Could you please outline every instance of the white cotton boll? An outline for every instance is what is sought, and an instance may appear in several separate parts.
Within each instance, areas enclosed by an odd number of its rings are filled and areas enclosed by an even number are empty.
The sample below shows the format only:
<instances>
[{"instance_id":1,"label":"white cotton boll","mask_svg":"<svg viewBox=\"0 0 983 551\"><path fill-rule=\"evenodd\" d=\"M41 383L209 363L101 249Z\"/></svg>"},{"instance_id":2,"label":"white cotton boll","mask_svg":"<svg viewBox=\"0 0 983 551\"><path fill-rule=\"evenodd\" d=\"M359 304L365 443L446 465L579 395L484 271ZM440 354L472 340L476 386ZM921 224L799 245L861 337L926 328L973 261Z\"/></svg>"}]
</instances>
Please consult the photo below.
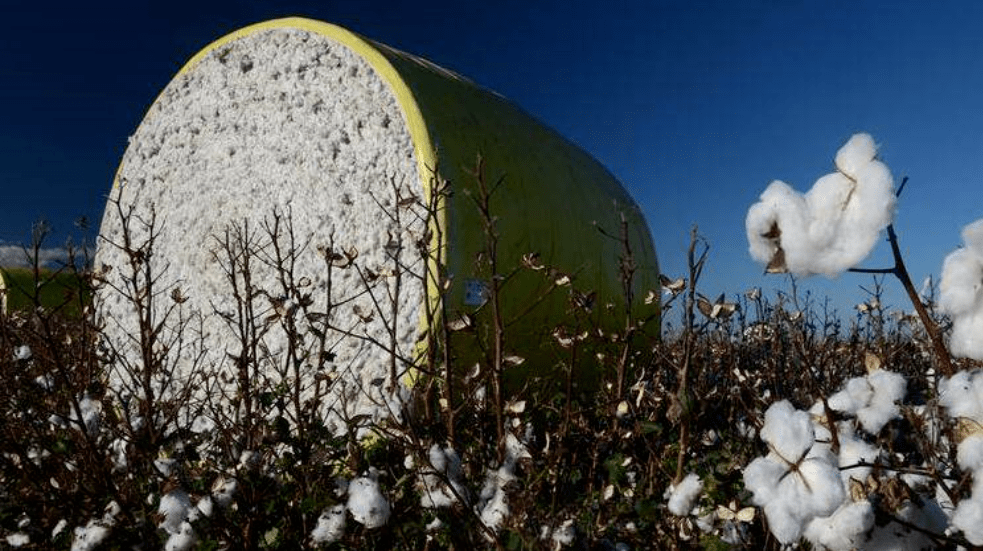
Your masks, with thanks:
<instances>
[{"instance_id":1,"label":"white cotton boll","mask_svg":"<svg viewBox=\"0 0 983 551\"><path fill-rule=\"evenodd\" d=\"M780 483L790 487L788 494L793 495L792 486L800 498L796 504L802 517L806 519L817 516L827 516L833 513L846 499L846 492L843 486L839 470L836 466L825 460L819 460L808 458L799 465L797 476L793 475L785 478L794 480Z\"/></svg>"},{"instance_id":2,"label":"white cotton boll","mask_svg":"<svg viewBox=\"0 0 983 551\"><path fill-rule=\"evenodd\" d=\"M773 535L784 543L791 543L799 538L806 522L816 517L829 516L846 500L846 494L838 468L831 463L827 453L822 452L816 457L811 454L798 464L794 473L789 471L793 467L773 454L755 460L745 468L744 475L745 487L753 493L752 501L763 508Z\"/></svg>"},{"instance_id":3,"label":"white cotton boll","mask_svg":"<svg viewBox=\"0 0 983 551\"><path fill-rule=\"evenodd\" d=\"M841 431L838 436L840 445L839 462L843 483L847 484L851 478L864 483L870 474L872 467L853 467L859 463L868 464L874 463L878 457L880 452L878 448L858 438L851 432Z\"/></svg>"},{"instance_id":4,"label":"white cotton boll","mask_svg":"<svg viewBox=\"0 0 983 551\"><path fill-rule=\"evenodd\" d=\"M962 469L974 472L974 483L976 478L981 478L976 475L983 468L983 434L975 433L968 436L959 443L957 453L957 460L959 465Z\"/></svg>"},{"instance_id":5,"label":"white cotton boll","mask_svg":"<svg viewBox=\"0 0 983 551\"><path fill-rule=\"evenodd\" d=\"M23 361L28 360L32 357L32 352L31 348L27 345L21 345L16 347L14 353L14 359Z\"/></svg>"},{"instance_id":6,"label":"white cotton boll","mask_svg":"<svg viewBox=\"0 0 983 551\"><path fill-rule=\"evenodd\" d=\"M390 505L381 492L376 480L364 477L360 477L351 481L348 487L349 498L347 505L355 520L371 529L381 527L387 523L390 513Z\"/></svg>"},{"instance_id":7,"label":"white cotton boll","mask_svg":"<svg viewBox=\"0 0 983 551\"><path fill-rule=\"evenodd\" d=\"M799 540L804 529L804 523L802 518L794 513L794 508L786 499L782 498L771 501L763 507L763 511L768 522L769 531L783 544L790 544Z\"/></svg>"},{"instance_id":8,"label":"white cotton boll","mask_svg":"<svg viewBox=\"0 0 983 551\"><path fill-rule=\"evenodd\" d=\"M99 521L92 520L84 527L76 527L73 532L72 551L91 551L97 549L109 535L110 531L108 527Z\"/></svg>"},{"instance_id":9,"label":"white cotton boll","mask_svg":"<svg viewBox=\"0 0 983 551\"><path fill-rule=\"evenodd\" d=\"M574 541L576 533L573 519L568 519L561 524L557 529L553 531L551 538L556 548L571 545Z\"/></svg>"},{"instance_id":10,"label":"white cotton boll","mask_svg":"<svg viewBox=\"0 0 983 551\"><path fill-rule=\"evenodd\" d=\"M421 495L421 506L428 508L435 508L451 506L459 501L457 496L466 496L466 489L463 482L463 473L460 457L451 447L443 448L434 443L428 453L430 463L434 472L427 472L421 475L419 484ZM444 482L445 479L449 481L453 489L449 488Z\"/></svg>"},{"instance_id":11,"label":"white cotton boll","mask_svg":"<svg viewBox=\"0 0 983 551\"><path fill-rule=\"evenodd\" d=\"M949 254L944 260L939 288L940 292L939 304L942 311L955 316L978 310L981 298L981 280L983 280L983 257L969 249L964 247Z\"/></svg>"},{"instance_id":12,"label":"white cotton boll","mask_svg":"<svg viewBox=\"0 0 983 551\"><path fill-rule=\"evenodd\" d=\"M940 310L953 318L953 330L950 339L950 351L955 355L979 360L983 359L983 220L979 220L963 228L962 235L965 246L948 255L944 261L940 286Z\"/></svg>"},{"instance_id":13,"label":"white cotton boll","mask_svg":"<svg viewBox=\"0 0 983 551\"><path fill-rule=\"evenodd\" d=\"M755 505L763 506L776 499L779 481L788 469L786 465L771 455L757 458L744 468L743 477L746 489L752 492L752 501Z\"/></svg>"},{"instance_id":14,"label":"white cotton boll","mask_svg":"<svg viewBox=\"0 0 983 551\"><path fill-rule=\"evenodd\" d=\"M857 418L866 431L872 434L876 434L891 420L900 417L900 409L897 403L904 398L906 390L906 379L900 374L884 370L877 370L866 377L873 390L873 394L869 403L864 407L857 411Z\"/></svg>"},{"instance_id":15,"label":"white cotton boll","mask_svg":"<svg viewBox=\"0 0 983 551\"><path fill-rule=\"evenodd\" d=\"M696 474L692 473L686 476L678 485L671 486L668 507L672 514L678 516L687 516L693 508L695 502L703 490L703 483Z\"/></svg>"},{"instance_id":16,"label":"white cotton boll","mask_svg":"<svg viewBox=\"0 0 983 551\"><path fill-rule=\"evenodd\" d=\"M175 489L162 497L158 507L158 513L163 517L159 526L170 534L175 534L180 533L183 522L187 519L189 512L192 508L189 496L186 492L180 489Z\"/></svg>"},{"instance_id":17,"label":"white cotton boll","mask_svg":"<svg viewBox=\"0 0 983 551\"><path fill-rule=\"evenodd\" d=\"M877 147L873 139L869 134L863 133L856 133L838 151L835 157L835 164L838 170L855 179L857 178L857 174L869 163L875 159L877 151Z\"/></svg>"},{"instance_id":18,"label":"white cotton boll","mask_svg":"<svg viewBox=\"0 0 983 551\"><path fill-rule=\"evenodd\" d=\"M842 174L838 173L831 173L820 178L805 195L805 199L809 213L808 238L820 249L827 247L839 238L838 232L840 219L848 202L855 193L857 184Z\"/></svg>"},{"instance_id":19,"label":"white cotton boll","mask_svg":"<svg viewBox=\"0 0 983 551\"><path fill-rule=\"evenodd\" d=\"M952 526L957 529L962 531L967 540L974 545L983 545L983 501L974 495L973 498L962 500L957 507L952 517Z\"/></svg>"},{"instance_id":20,"label":"white cotton boll","mask_svg":"<svg viewBox=\"0 0 983 551\"><path fill-rule=\"evenodd\" d=\"M980 310L954 318L949 347L952 354L956 356L970 358L976 360L983 360L983 306Z\"/></svg>"},{"instance_id":21,"label":"white cotton boll","mask_svg":"<svg viewBox=\"0 0 983 551\"><path fill-rule=\"evenodd\" d=\"M16 532L7 535L5 539L7 544L12 548L16 548L24 546L30 544L30 536L22 532Z\"/></svg>"},{"instance_id":22,"label":"white cotton boll","mask_svg":"<svg viewBox=\"0 0 983 551\"><path fill-rule=\"evenodd\" d=\"M950 416L954 418L965 417L983 424L983 373L978 370L972 371L961 371L947 379L943 379L939 386L939 403L948 410Z\"/></svg>"},{"instance_id":23,"label":"white cotton boll","mask_svg":"<svg viewBox=\"0 0 983 551\"><path fill-rule=\"evenodd\" d=\"M961 235L967 248L979 257L983 257L983 219L970 223L962 229Z\"/></svg>"},{"instance_id":24,"label":"white cotton boll","mask_svg":"<svg viewBox=\"0 0 983 551\"><path fill-rule=\"evenodd\" d=\"M199 512L206 517L211 517L214 512L214 503L211 496L206 496L198 500L196 507Z\"/></svg>"},{"instance_id":25,"label":"white cotton boll","mask_svg":"<svg viewBox=\"0 0 983 551\"><path fill-rule=\"evenodd\" d=\"M828 403L831 409L845 413L854 414L867 404L869 403L873 396L874 390L868 382L866 377L858 377L848 380L843 389L833 395L828 399Z\"/></svg>"},{"instance_id":26,"label":"white cotton boll","mask_svg":"<svg viewBox=\"0 0 983 551\"><path fill-rule=\"evenodd\" d=\"M818 549L827 549L831 551L848 551L861 548L866 539L866 533L873 527L875 519L873 507L869 501L865 500L857 502L849 502L843 505L828 517L816 518L808 523L803 535Z\"/></svg>"},{"instance_id":27,"label":"white cotton boll","mask_svg":"<svg viewBox=\"0 0 983 551\"><path fill-rule=\"evenodd\" d=\"M812 446L815 441L813 424L810 415L806 412L795 409L789 401L782 400L771 405L765 414L765 423L761 430L761 438L770 445L772 449L787 461L794 462L801 458Z\"/></svg>"},{"instance_id":28,"label":"white cotton boll","mask_svg":"<svg viewBox=\"0 0 983 551\"><path fill-rule=\"evenodd\" d=\"M331 507L322 512L319 517L317 525L311 534L311 538L314 543L332 543L342 538L346 527L346 521L345 506L340 504Z\"/></svg>"},{"instance_id":29,"label":"white cotton boll","mask_svg":"<svg viewBox=\"0 0 983 551\"><path fill-rule=\"evenodd\" d=\"M182 522L179 529L176 533L172 533L165 544L165 551L187 551L193 548L197 542L197 538L192 526L189 522Z\"/></svg>"},{"instance_id":30,"label":"white cotton boll","mask_svg":"<svg viewBox=\"0 0 983 551\"><path fill-rule=\"evenodd\" d=\"M774 181L748 213L745 223L752 257L760 262L770 263L777 249L775 240L764 237L776 222L780 230L779 242L785 254L785 268L793 274L803 276L818 274L834 277L863 260L876 244L879 232L892 222L896 203L893 187L893 179L887 166L875 159L877 147L869 135L859 134L854 136L841 148L836 157L837 171L820 178L805 195L801 195L782 182Z\"/></svg>"},{"instance_id":31,"label":"white cotton boll","mask_svg":"<svg viewBox=\"0 0 983 551\"><path fill-rule=\"evenodd\" d=\"M776 245L773 240L765 237L776 223L781 230L780 243L784 251L787 269L794 273L803 273L807 269L812 250L807 228L808 218L808 209L804 198L787 184L780 181L773 181L760 197L759 201L750 208L745 222L751 257L760 262L767 263L771 261L776 251Z\"/></svg>"}]
</instances>

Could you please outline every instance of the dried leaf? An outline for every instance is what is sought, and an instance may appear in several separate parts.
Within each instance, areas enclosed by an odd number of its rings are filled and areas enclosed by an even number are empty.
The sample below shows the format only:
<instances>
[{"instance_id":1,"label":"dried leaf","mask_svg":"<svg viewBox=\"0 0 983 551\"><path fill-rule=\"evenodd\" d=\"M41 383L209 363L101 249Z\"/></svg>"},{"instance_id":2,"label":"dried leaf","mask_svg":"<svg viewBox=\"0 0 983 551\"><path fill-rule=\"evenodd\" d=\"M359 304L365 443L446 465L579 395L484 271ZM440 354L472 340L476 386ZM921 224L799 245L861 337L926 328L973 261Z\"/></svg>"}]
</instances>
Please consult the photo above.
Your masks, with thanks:
<instances>
[{"instance_id":1,"label":"dried leaf","mask_svg":"<svg viewBox=\"0 0 983 551\"><path fill-rule=\"evenodd\" d=\"M785 260L785 254L783 249L779 246L776 250L772 258L766 267L765 273L788 273L788 269Z\"/></svg>"},{"instance_id":2,"label":"dried leaf","mask_svg":"<svg viewBox=\"0 0 983 551\"><path fill-rule=\"evenodd\" d=\"M667 276L660 274L660 283L663 288L674 295L685 289L686 285L686 280L683 278L678 278L674 280L670 280Z\"/></svg>"},{"instance_id":3,"label":"dried leaf","mask_svg":"<svg viewBox=\"0 0 983 551\"><path fill-rule=\"evenodd\" d=\"M514 367L522 364L526 359L517 355L508 355L502 359L505 364L510 367Z\"/></svg>"},{"instance_id":4,"label":"dried leaf","mask_svg":"<svg viewBox=\"0 0 983 551\"><path fill-rule=\"evenodd\" d=\"M879 357L871 352L867 351L864 359L865 367L868 373L871 374L880 369L881 369L881 361Z\"/></svg>"},{"instance_id":5,"label":"dried leaf","mask_svg":"<svg viewBox=\"0 0 983 551\"><path fill-rule=\"evenodd\" d=\"M448 330L455 332L465 330L473 326L473 317L466 313L463 313L455 319L447 323Z\"/></svg>"}]
</instances>

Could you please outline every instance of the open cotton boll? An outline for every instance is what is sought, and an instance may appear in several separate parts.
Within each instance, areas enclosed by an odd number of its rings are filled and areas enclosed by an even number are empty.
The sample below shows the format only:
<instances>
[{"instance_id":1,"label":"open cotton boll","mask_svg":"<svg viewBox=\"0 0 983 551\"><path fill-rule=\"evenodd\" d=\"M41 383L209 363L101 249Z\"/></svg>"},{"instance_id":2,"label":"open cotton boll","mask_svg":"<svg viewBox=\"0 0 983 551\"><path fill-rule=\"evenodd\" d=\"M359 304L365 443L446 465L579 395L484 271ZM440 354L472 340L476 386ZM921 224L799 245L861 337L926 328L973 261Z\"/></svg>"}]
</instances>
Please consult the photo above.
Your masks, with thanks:
<instances>
[{"instance_id":1,"label":"open cotton boll","mask_svg":"<svg viewBox=\"0 0 983 551\"><path fill-rule=\"evenodd\" d=\"M953 328L950 340L950 351L955 355L979 360L983 359L983 218L965 227L962 232L964 247L948 255L944 261L940 285L940 310L953 318Z\"/></svg>"},{"instance_id":2,"label":"open cotton boll","mask_svg":"<svg viewBox=\"0 0 983 551\"><path fill-rule=\"evenodd\" d=\"M950 378L942 380L939 386L939 403L948 410L950 416L956 418L963 417L971 419L983 425L983 372L975 370L973 371L962 371L958 372Z\"/></svg>"},{"instance_id":3,"label":"open cotton boll","mask_svg":"<svg viewBox=\"0 0 983 551\"><path fill-rule=\"evenodd\" d=\"M837 151L835 158L835 164L838 170L851 177L856 179L859 172L868 164L875 159L877 151L877 147L871 135L864 133L856 133Z\"/></svg>"},{"instance_id":4,"label":"open cotton boll","mask_svg":"<svg viewBox=\"0 0 983 551\"><path fill-rule=\"evenodd\" d=\"M983 434L976 433L968 436L959 443L957 451L957 460L960 467L974 472L974 477L979 478L980 471L983 469Z\"/></svg>"},{"instance_id":5,"label":"open cotton boll","mask_svg":"<svg viewBox=\"0 0 983 551\"><path fill-rule=\"evenodd\" d=\"M875 519L873 507L868 500L845 503L829 517L816 518L809 522L803 535L818 549L827 549L831 551L848 551L861 548L867 538L866 534L873 527Z\"/></svg>"},{"instance_id":6,"label":"open cotton boll","mask_svg":"<svg viewBox=\"0 0 983 551\"><path fill-rule=\"evenodd\" d=\"M317 525L311 534L311 538L314 543L331 543L340 539L344 534L346 526L345 506L339 504L331 507L322 512L319 517Z\"/></svg>"},{"instance_id":7,"label":"open cotton boll","mask_svg":"<svg viewBox=\"0 0 983 551\"><path fill-rule=\"evenodd\" d=\"M443 448L434 443L428 452L430 464L435 472L428 472L423 474L420 481L421 501L421 506L429 508L449 507L458 501L457 495L467 497L466 488L463 482L463 475L460 457L451 447ZM453 490L445 484L444 480L449 481Z\"/></svg>"},{"instance_id":8,"label":"open cotton boll","mask_svg":"<svg viewBox=\"0 0 983 551\"><path fill-rule=\"evenodd\" d=\"M940 285L940 308L951 315L959 315L977 310L981 299L981 280L983 280L983 257L965 247L948 254L943 263Z\"/></svg>"},{"instance_id":9,"label":"open cotton boll","mask_svg":"<svg viewBox=\"0 0 983 551\"><path fill-rule=\"evenodd\" d=\"M801 195L782 182L773 182L749 212L745 222L752 258L768 264L770 270L786 270L801 277L820 273L833 278L863 260L876 244L879 232L891 223L894 214L896 198L893 192L893 179L887 166L876 159L876 147L869 135L859 134L852 137L838 152L836 158L837 171L821 177L805 195ZM785 258L776 256L780 249Z\"/></svg>"},{"instance_id":10,"label":"open cotton boll","mask_svg":"<svg viewBox=\"0 0 983 551\"><path fill-rule=\"evenodd\" d=\"M901 374L879 369L866 376L853 378L846 383L843 389L831 396L828 401L831 409L842 412L855 415L865 430L872 434L877 434L886 423L900 415L900 410L897 404L904 397L906 389L906 380Z\"/></svg>"},{"instance_id":11,"label":"open cotton boll","mask_svg":"<svg viewBox=\"0 0 983 551\"><path fill-rule=\"evenodd\" d=\"M962 531L967 540L974 545L983 545L983 500L978 496L974 495L971 499L965 499L960 502L952 516L952 526L958 530Z\"/></svg>"},{"instance_id":12,"label":"open cotton boll","mask_svg":"<svg viewBox=\"0 0 983 551\"><path fill-rule=\"evenodd\" d=\"M694 503L699 496L703 489L703 483L695 473L689 473L678 485L670 486L670 496L668 502L668 508L673 515L680 516L687 516L693 508Z\"/></svg>"},{"instance_id":13,"label":"open cotton boll","mask_svg":"<svg viewBox=\"0 0 983 551\"><path fill-rule=\"evenodd\" d=\"M771 449L787 461L794 462L801 458L813 445L815 441L815 433L813 424L810 416L807 412L795 409L789 401L782 400L771 405L765 414L765 422L760 433L761 439L768 443Z\"/></svg>"},{"instance_id":14,"label":"open cotton boll","mask_svg":"<svg viewBox=\"0 0 983 551\"><path fill-rule=\"evenodd\" d=\"M827 516L833 513L847 497L838 469L829 459L828 454L821 452L817 455L811 455L820 447L816 446L796 468L773 453L756 459L744 469L745 487L753 493L752 501L763 508L771 532L783 543L792 543L800 537L807 522L814 518Z\"/></svg>"},{"instance_id":15,"label":"open cotton boll","mask_svg":"<svg viewBox=\"0 0 983 551\"><path fill-rule=\"evenodd\" d=\"M158 507L158 513L163 517L160 526L171 535L181 533L182 525L188 518L189 512L191 512L193 507L191 503L189 495L184 491L180 489L175 489L162 497Z\"/></svg>"},{"instance_id":16,"label":"open cotton boll","mask_svg":"<svg viewBox=\"0 0 983 551\"><path fill-rule=\"evenodd\" d=\"M786 267L795 274L808 264L811 253L811 244L807 232L808 209L804 198L787 184L776 180L769 185L760 197L759 201L750 208L745 221L750 253L755 260L766 264L771 262L780 245L784 251ZM768 237L776 224L780 228L781 234L779 238Z\"/></svg>"},{"instance_id":17,"label":"open cotton boll","mask_svg":"<svg viewBox=\"0 0 983 551\"><path fill-rule=\"evenodd\" d=\"M351 481L348 486L348 497L347 507L356 521L371 529L383 526L387 523L390 515L390 505L381 492L378 483L374 478L360 477Z\"/></svg>"},{"instance_id":18,"label":"open cotton boll","mask_svg":"<svg viewBox=\"0 0 983 551\"><path fill-rule=\"evenodd\" d=\"M838 434L840 446L838 462L841 470L841 477L845 486L852 479L862 482L866 481L873 468L867 466L857 467L858 464L873 464L880 454L880 450L874 446L858 438L851 432L842 431Z\"/></svg>"}]
</instances>

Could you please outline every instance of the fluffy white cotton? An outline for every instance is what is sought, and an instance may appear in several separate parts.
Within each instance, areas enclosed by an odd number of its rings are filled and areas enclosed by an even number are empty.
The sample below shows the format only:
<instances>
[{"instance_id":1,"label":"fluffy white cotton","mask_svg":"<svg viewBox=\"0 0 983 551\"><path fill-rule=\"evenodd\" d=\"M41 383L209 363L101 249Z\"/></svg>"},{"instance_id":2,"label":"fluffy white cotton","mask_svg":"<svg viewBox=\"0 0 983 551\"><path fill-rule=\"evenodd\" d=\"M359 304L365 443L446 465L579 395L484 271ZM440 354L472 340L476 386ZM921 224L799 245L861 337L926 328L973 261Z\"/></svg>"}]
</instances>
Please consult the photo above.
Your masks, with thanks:
<instances>
[{"instance_id":1,"label":"fluffy white cotton","mask_svg":"<svg viewBox=\"0 0 983 551\"><path fill-rule=\"evenodd\" d=\"M457 496L467 497L467 492L463 480L461 460L456 451L449 447L443 448L434 443L428 453L431 470L422 474L418 486L421 493L421 506L428 508L449 507L458 501ZM450 482L450 488L444 481Z\"/></svg>"},{"instance_id":2,"label":"fluffy white cotton","mask_svg":"<svg viewBox=\"0 0 983 551\"><path fill-rule=\"evenodd\" d=\"M862 482L866 481L871 472L872 468L867 466L857 467L858 464L873 464L877 459L880 453L878 448L860 439L851 431L840 430L838 434L840 447L839 452L839 465L841 469L841 476L845 485L852 479Z\"/></svg>"},{"instance_id":3,"label":"fluffy white cotton","mask_svg":"<svg viewBox=\"0 0 983 551\"><path fill-rule=\"evenodd\" d=\"M386 524L390 514L390 504L382 494L377 481L373 478L361 477L353 480L349 483L348 490L349 498L346 506L352 514L354 519L368 528L377 528Z\"/></svg>"},{"instance_id":4,"label":"fluffy white cotton","mask_svg":"<svg viewBox=\"0 0 983 551\"><path fill-rule=\"evenodd\" d=\"M952 317L953 327L950 339L950 350L954 355L967 357L978 360L983 360L983 218L965 227L962 232L964 247L948 255L944 261L940 285L940 310Z\"/></svg>"},{"instance_id":5,"label":"fluffy white cotton","mask_svg":"<svg viewBox=\"0 0 983 551\"><path fill-rule=\"evenodd\" d=\"M872 434L877 434L887 422L900 416L900 412L897 402L904 398L906 387L906 380L902 375L884 370L877 370L867 376L850 379L842 390L830 397L828 401L831 409L855 415L865 430Z\"/></svg>"},{"instance_id":6,"label":"fluffy white cotton","mask_svg":"<svg viewBox=\"0 0 983 551\"><path fill-rule=\"evenodd\" d=\"M15 548L24 546L30 544L30 539L29 535L21 532L16 532L10 534L6 536L5 541L11 548Z\"/></svg>"},{"instance_id":7,"label":"fluffy white cotton","mask_svg":"<svg viewBox=\"0 0 983 551\"><path fill-rule=\"evenodd\" d=\"M967 540L974 545L983 545L983 501L978 496L974 495L972 499L966 499L960 502L955 511L952 518L952 526L958 530L962 531Z\"/></svg>"},{"instance_id":8,"label":"fluffy white cotton","mask_svg":"<svg viewBox=\"0 0 983 551\"><path fill-rule=\"evenodd\" d=\"M802 195L783 182L773 181L761 196L759 202L750 207L746 220L746 229L751 257L760 262L771 265L780 249L785 258L780 266L797 275L822 274L833 277L862 261L870 252L876 243L879 232L892 222L896 200L893 189L893 179L888 168L876 158L876 145L868 134L856 134L836 154L836 171L819 179L810 191ZM772 230L777 226L779 231L776 235Z\"/></svg>"},{"instance_id":9,"label":"fluffy white cotton","mask_svg":"<svg viewBox=\"0 0 983 551\"><path fill-rule=\"evenodd\" d=\"M193 509L190 499L187 493L180 489L175 489L162 497L159 504L158 511L162 518L159 527L163 529L170 534L177 534L182 532L182 524L187 520Z\"/></svg>"},{"instance_id":10,"label":"fluffy white cotton","mask_svg":"<svg viewBox=\"0 0 983 551\"><path fill-rule=\"evenodd\" d=\"M761 439L768 443L770 449L789 462L797 461L812 447L815 441L815 433L813 424L810 416L807 412L795 409L789 401L782 400L771 405L765 414L765 422L760 433Z\"/></svg>"},{"instance_id":11,"label":"fluffy white cotton","mask_svg":"<svg viewBox=\"0 0 983 551\"><path fill-rule=\"evenodd\" d=\"M197 542L197 538L192 526L189 522L186 521L181 523L178 531L170 535L165 545L165 551L188 551L194 547Z\"/></svg>"},{"instance_id":12,"label":"fluffy white cotton","mask_svg":"<svg viewBox=\"0 0 983 551\"><path fill-rule=\"evenodd\" d=\"M687 516L693 508L695 502L703 490L703 483L696 474L690 473L677 485L670 486L670 496L668 502L668 508L673 515L680 516Z\"/></svg>"},{"instance_id":13,"label":"fluffy white cotton","mask_svg":"<svg viewBox=\"0 0 983 551\"><path fill-rule=\"evenodd\" d=\"M24 361L29 360L32 356L32 352L31 348L27 345L21 345L16 347L14 353L14 359Z\"/></svg>"},{"instance_id":14,"label":"fluffy white cotton","mask_svg":"<svg viewBox=\"0 0 983 551\"><path fill-rule=\"evenodd\" d=\"M963 469L974 472L974 478L979 478L980 471L983 470L983 434L979 433L975 433L966 437L959 444L957 450L957 459L959 466Z\"/></svg>"},{"instance_id":15,"label":"fluffy white cotton","mask_svg":"<svg viewBox=\"0 0 983 551\"><path fill-rule=\"evenodd\" d=\"M827 549L831 551L848 551L861 548L866 539L867 532L873 527L875 519L873 507L869 501L864 500L857 502L849 502L838 508L834 514L828 517L817 518L809 522L803 535L818 549Z\"/></svg>"},{"instance_id":16,"label":"fluffy white cotton","mask_svg":"<svg viewBox=\"0 0 983 551\"><path fill-rule=\"evenodd\" d=\"M557 548L570 545L574 542L576 532L573 519L568 519L561 524L557 529L553 531L551 538L554 543L554 547Z\"/></svg>"},{"instance_id":17,"label":"fluffy white cotton","mask_svg":"<svg viewBox=\"0 0 983 551\"><path fill-rule=\"evenodd\" d=\"M311 534L311 538L314 543L331 543L340 539L344 534L346 526L345 505L336 505L323 511L319 517L317 525Z\"/></svg>"},{"instance_id":18,"label":"fluffy white cotton","mask_svg":"<svg viewBox=\"0 0 983 551\"><path fill-rule=\"evenodd\" d=\"M745 487L753 494L752 501L763 508L771 532L781 543L792 543L800 538L806 524L814 518L829 516L844 502L846 494L836 460L825 446L814 445L815 432L808 413L796 410L786 400L771 405L765 415L765 424L760 435L769 445L770 452L764 457L755 458L744 470Z\"/></svg>"},{"instance_id":19,"label":"fluffy white cotton","mask_svg":"<svg viewBox=\"0 0 983 551\"><path fill-rule=\"evenodd\" d=\"M983 372L975 370L973 371L960 371L948 379L943 379L939 386L939 404L948 409L949 415L955 418L967 418L983 425Z\"/></svg>"},{"instance_id":20,"label":"fluffy white cotton","mask_svg":"<svg viewBox=\"0 0 983 551\"><path fill-rule=\"evenodd\" d=\"M109 527L98 520L92 520L84 527L76 527L74 530L74 535L71 548L72 551L88 551L93 550L100 546L109 535L110 531Z\"/></svg>"}]
</instances>

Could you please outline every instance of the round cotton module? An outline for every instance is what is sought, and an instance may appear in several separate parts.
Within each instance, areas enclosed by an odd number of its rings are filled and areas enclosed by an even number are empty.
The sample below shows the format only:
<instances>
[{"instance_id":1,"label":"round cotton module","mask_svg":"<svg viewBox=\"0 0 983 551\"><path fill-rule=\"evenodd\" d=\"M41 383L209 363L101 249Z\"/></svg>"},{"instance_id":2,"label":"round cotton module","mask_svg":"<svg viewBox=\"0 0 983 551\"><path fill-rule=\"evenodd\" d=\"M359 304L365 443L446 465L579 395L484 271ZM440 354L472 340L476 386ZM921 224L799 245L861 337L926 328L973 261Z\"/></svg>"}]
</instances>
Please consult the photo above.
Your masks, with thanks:
<instances>
[{"instance_id":1,"label":"round cotton module","mask_svg":"<svg viewBox=\"0 0 983 551\"><path fill-rule=\"evenodd\" d=\"M620 269L626 242L635 264L629 295L639 318L658 316L658 301L642 302L646 290L658 288L655 252L640 210L613 176L587 154L504 99L447 70L329 24L290 17L249 26L220 39L192 58L152 104L124 154L102 223L96 262L103 283L96 297L115 358L111 383L135 392L145 387L133 375L154 360L155 393L179 393L220 403L240 401L244 389L264 389L266 403L294 399L325 413L328 428L338 434L398 414L407 395L405 375L424 363L427 352L445 344L444 320L468 317L478 321L468 338L481 340L488 314L489 288L502 281L501 312L508 322L508 354L530 358L549 352L549 333L571 316L568 298L574 287L596 304L581 321L624 328L626 302ZM489 240L480 210L481 182L492 191L487 204L495 220L497 271L516 276L492 278L488 262ZM479 347L462 345L453 358L470 367Z\"/></svg>"}]
</instances>

